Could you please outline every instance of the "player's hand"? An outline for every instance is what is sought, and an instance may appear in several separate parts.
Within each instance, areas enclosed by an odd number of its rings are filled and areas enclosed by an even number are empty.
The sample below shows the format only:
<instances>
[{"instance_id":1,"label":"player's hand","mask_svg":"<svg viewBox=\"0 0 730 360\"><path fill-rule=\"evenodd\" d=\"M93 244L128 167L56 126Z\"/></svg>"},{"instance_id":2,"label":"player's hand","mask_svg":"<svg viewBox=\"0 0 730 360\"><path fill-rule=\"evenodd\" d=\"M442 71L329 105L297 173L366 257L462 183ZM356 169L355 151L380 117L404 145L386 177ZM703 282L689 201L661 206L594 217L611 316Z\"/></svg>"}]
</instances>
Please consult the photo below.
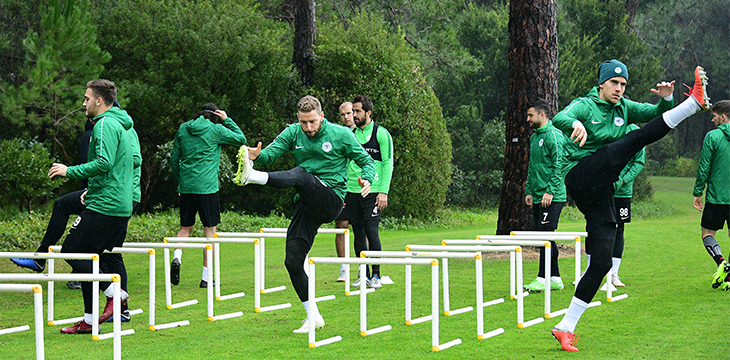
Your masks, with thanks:
<instances>
[{"instance_id":1,"label":"player's hand","mask_svg":"<svg viewBox=\"0 0 730 360\"><path fill-rule=\"evenodd\" d=\"M224 111L219 109L219 110L214 111L214 114L217 116L222 120L228 119L227 113Z\"/></svg>"},{"instance_id":2,"label":"player's hand","mask_svg":"<svg viewBox=\"0 0 730 360\"><path fill-rule=\"evenodd\" d=\"M703 207L702 201L702 197L701 196L699 197L694 197L693 201L693 205L698 211L702 211Z\"/></svg>"},{"instance_id":3,"label":"player's hand","mask_svg":"<svg viewBox=\"0 0 730 360\"><path fill-rule=\"evenodd\" d=\"M552 202L553 198L553 195L548 193L545 193L542 198L541 204L543 208L546 208L550 206Z\"/></svg>"},{"instance_id":4,"label":"player's hand","mask_svg":"<svg viewBox=\"0 0 730 360\"><path fill-rule=\"evenodd\" d=\"M525 201L526 205L531 206L533 205L532 195L526 195L525 197Z\"/></svg>"},{"instance_id":5,"label":"player's hand","mask_svg":"<svg viewBox=\"0 0 730 360\"><path fill-rule=\"evenodd\" d=\"M388 195L385 193L378 193L377 197L376 198L376 205L379 211L383 211L387 206L388 202Z\"/></svg>"},{"instance_id":6,"label":"player's hand","mask_svg":"<svg viewBox=\"0 0 730 360\"><path fill-rule=\"evenodd\" d=\"M573 127L573 131L570 136L570 139L573 140L573 143L580 142L578 145L582 147L585 143L587 139L587 132L583 124L578 121L575 121Z\"/></svg>"},{"instance_id":7,"label":"player's hand","mask_svg":"<svg viewBox=\"0 0 730 360\"><path fill-rule=\"evenodd\" d=\"M657 83L656 85L656 89L652 88L651 91L652 92L657 95L661 97L665 97L670 95L673 94L675 81L670 81L672 82L665 82Z\"/></svg>"},{"instance_id":8,"label":"player's hand","mask_svg":"<svg viewBox=\"0 0 730 360\"><path fill-rule=\"evenodd\" d=\"M52 177L59 176L66 177L67 173L67 166L63 164L57 163L53 163L48 173L49 178L54 178Z\"/></svg>"},{"instance_id":9,"label":"player's hand","mask_svg":"<svg viewBox=\"0 0 730 360\"><path fill-rule=\"evenodd\" d=\"M262 143L260 142L259 141L256 148L247 147L249 155L249 159L252 160L254 160L260 155L262 147Z\"/></svg>"},{"instance_id":10,"label":"player's hand","mask_svg":"<svg viewBox=\"0 0 730 360\"><path fill-rule=\"evenodd\" d=\"M358 183L361 187L360 193L363 198L367 196L370 192L371 185L369 181L365 180L360 177L358 177Z\"/></svg>"},{"instance_id":11,"label":"player's hand","mask_svg":"<svg viewBox=\"0 0 730 360\"><path fill-rule=\"evenodd\" d=\"M86 190L81 194L80 199L80 201L82 205L86 206L85 200L85 196L87 192Z\"/></svg>"}]
</instances>

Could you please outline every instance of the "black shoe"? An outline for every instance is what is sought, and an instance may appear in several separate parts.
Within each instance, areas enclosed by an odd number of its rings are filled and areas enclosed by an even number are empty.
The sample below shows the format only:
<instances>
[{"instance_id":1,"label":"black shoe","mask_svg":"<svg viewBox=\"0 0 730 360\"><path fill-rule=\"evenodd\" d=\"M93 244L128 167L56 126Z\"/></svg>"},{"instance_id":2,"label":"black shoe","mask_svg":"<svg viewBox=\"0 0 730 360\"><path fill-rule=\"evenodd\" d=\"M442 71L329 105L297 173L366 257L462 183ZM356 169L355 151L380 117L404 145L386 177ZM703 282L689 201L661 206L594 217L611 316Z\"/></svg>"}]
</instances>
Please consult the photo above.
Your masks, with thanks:
<instances>
[{"instance_id":1,"label":"black shoe","mask_svg":"<svg viewBox=\"0 0 730 360\"><path fill-rule=\"evenodd\" d=\"M206 280L202 280L201 278L201 281L199 285L200 288L207 288L208 286L208 284ZM213 286L215 286L215 281L213 281Z\"/></svg>"},{"instance_id":2,"label":"black shoe","mask_svg":"<svg viewBox=\"0 0 730 360\"><path fill-rule=\"evenodd\" d=\"M76 290L81 289L81 287L80 282L76 281L69 281L65 283L69 289Z\"/></svg>"},{"instance_id":3,"label":"black shoe","mask_svg":"<svg viewBox=\"0 0 730 360\"><path fill-rule=\"evenodd\" d=\"M174 258L171 263L170 277L170 281L172 285L178 285L180 280L180 265L181 267L180 261L176 258Z\"/></svg>"}]
</instances>

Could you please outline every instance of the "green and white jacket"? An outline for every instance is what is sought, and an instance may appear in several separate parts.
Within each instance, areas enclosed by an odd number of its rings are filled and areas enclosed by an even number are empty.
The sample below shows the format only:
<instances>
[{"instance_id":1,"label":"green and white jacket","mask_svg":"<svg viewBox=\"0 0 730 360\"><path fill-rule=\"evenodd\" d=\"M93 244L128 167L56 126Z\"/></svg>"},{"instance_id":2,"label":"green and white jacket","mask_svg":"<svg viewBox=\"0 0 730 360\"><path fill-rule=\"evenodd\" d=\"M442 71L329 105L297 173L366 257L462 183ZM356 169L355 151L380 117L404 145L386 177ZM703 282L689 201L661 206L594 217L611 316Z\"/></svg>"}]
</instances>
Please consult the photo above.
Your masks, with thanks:
<instances>
[{"instance_id":1,"label":"green and white jacket","mask_svg":"<svg viewBox=\"0 0 730 360\"><path fill-rule=\"evenodd\" d=\"M553 194L553 202L563 202L567 201L566 190L564 181L565 177L563 162L565 161L563 152L563 148L566 141L564 134L559 130L553 126L550 120L542 127L535 130L530 139L530 158L525 190L525 195L531 195L535 203L541 202L545 193Z\"/></svg>"},{"instance_id":2,"label":"green and white jacket","mask_svg":"<svg viewBox=\"0 0 730 360\"><path fill-rule=\"evenodd\" d=\"M730 204L730 123L726 123L719 126L706 134L701 152L698 169L698 173L692 195L699 198L707 186L705 201L714 204Z\"/></svg>"}]
</instances>

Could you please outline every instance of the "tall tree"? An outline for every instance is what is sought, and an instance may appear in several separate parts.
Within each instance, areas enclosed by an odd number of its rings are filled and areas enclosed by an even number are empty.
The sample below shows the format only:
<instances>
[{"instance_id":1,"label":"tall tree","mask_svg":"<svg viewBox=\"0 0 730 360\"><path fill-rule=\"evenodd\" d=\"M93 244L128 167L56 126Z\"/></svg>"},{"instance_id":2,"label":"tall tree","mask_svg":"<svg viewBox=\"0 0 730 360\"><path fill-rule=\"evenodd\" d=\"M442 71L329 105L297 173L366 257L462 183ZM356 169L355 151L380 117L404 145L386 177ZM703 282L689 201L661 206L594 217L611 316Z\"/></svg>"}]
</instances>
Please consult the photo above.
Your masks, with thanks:
<instances>
[{"instance_id":1,"label":"tall tree","mask_svg":"<svg viewBox=\"0 0 730 360\"><path fill-rule=\"evenodd\" d=\"M315 68L314 67L314 47L317 32L315 10L315 0L301 0L295 2L295 14L294 19L295 31L294 44L293 61L300 73L300 79L304 86L311 86L313 82Z\"/></svg>"},{"instance_id":2,"label":"tall tree","mask_svg":"<svg viewBox=\"0 0 730 360\"><path fill-rule=\"evenodd\" d=\"M530 212L524 204L524 190L529 160L529 137L531 132L525 118L525 106L531 98L544 98L550 103L553 110L557 109L558 64L557 17L557 6L555 0L511 0L510 4L509 37L509 96L506 129L505 163L497 229L497 234L507 234L512 230L529 229Z\"/></svg>"}]
</instances>

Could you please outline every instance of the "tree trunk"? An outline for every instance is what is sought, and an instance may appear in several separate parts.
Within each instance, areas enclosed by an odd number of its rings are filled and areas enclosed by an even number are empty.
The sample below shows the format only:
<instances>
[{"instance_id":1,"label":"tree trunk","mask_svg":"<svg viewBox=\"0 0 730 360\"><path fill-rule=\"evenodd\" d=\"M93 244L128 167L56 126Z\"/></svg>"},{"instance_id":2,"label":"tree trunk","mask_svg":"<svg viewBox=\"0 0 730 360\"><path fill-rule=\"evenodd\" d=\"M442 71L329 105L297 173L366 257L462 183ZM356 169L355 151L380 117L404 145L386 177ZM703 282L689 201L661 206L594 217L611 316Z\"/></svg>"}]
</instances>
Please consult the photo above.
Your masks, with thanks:
<instances>
[{"instance_id":1,"label":"tree trunk","mask_svg":"<svg viewBox=\"0 0 730 360\"><path fill-rule=\"evenodd\" d=\"M314 53L313 48L315 43L316 37L315 0L300 0L294 2L295 6L295 20L294 18L295 32L293 62L299 71L301 80L304 86L311 86L313 82L314 72L314 67L313 63L314 57Z\"/></svg>"},{"instance_id":2,"label":"tree trunk","mask_svg":"<svg viewBox=\"0 0 730 360\"><path fill-rule=\"evenodd\" d=\"M513 230L522 230L531 228L531 212L524 202L524 192L529 160L529 137L532 132L526 120L526 103L532 99L543 98L549 102L554 113L558 105L557 91L558 83L558 46L556 30L557 26L557 10L555 0L512 0L510 4L509 35L509 89L508 112L506 124L506 138L505 161L497 230L497 234L508 234Z\"/></svg>"}]
</instances>

